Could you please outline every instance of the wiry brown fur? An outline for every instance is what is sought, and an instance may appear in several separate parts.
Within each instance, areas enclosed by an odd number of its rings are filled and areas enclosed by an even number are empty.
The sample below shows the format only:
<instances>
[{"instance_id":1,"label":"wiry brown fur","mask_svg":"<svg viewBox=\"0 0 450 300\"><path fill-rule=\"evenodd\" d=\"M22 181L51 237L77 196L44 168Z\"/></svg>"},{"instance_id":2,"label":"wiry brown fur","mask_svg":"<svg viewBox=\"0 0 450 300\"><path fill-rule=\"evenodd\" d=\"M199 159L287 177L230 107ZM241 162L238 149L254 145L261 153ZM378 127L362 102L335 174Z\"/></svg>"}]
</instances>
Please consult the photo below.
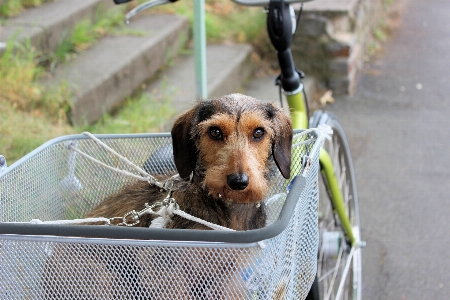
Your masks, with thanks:
<instances>
[{"instance_id":1,"label":"wiry brown fur","mask_svg":"<svg viewBox=\"0 0 450 300\"><path fill-rule=\"evenodd\" d=\"M236 230L248 230L264 227L266 220L265 208L263 200L267 192L270 178L276 165L285 178L290 178L290 155L292 139L292 127L289 119L278 109L271 104L263 103L253 98L238 94L234 94L209 101L201 102L177 119L172 130L174 161L181 178L177 183L172 195L182 210L194 216L210 222ZM164 257L164 253L151 248L144 248L137 253L135 262L131 263L139 266L138 285L150 294L152 299L161 299L157 291L159 286L176 286L178 293L172 299L209 299L203 286L211 286L217 281L224 285L215 299L243 299L246 292L234 286L231 282L236 282L239 267L237 263L226 258L221 258L224 262L215 265L224 265L214 274L205 274L202 263L190 260L176 259L178 263L171 269L160 270L151 257ZM121 217L132 210L140 211L146 202L150 205L167 197L167 192L145 182L138 182L126 186L119 192L107 198L91 211L85 217ZM83 275L69 270L75 267L69 263L68 270L52 267L62 264L67 266L65 249L56 250L47 263L45 283L52 287L65 285L60 282L54 282L59 278L73 277L77 280ZM86 268L109 274L108 279L99 283L106 290L118 289L116 283L117 274L110 272L103 262L95 262L84 254L79 254L87 259L78 259L94 266ZM202 225L174 215L167 228L196 229L210 229ZM228 177L234 174L245 174L248 178L247 187L238 189L230 187ZM148 214L143 216L136 226L149 227L154 217ZM220 130L220 139L216 139L211 136L211 130ZM85 292L81 289L70 291L74 296ZM47 290L49 296L56 292L53 287ZM69 291L58 291L58 293L68 293ZM208 255L205 251L199 255Z\"/></svg>"},{"instance_id":2,"label":"wiry brown fur","mask_svg":"<svg viewBox=\"0 0 450 300\"><path fill-rule=\"evenodd\" d=\"M248 230L264 227L266 218L263 201L267 190L273 159L284 176L289 178L290 158L290 149L292 141L292 129L290 121L282 112L271 104L263 103L253 98L238 94L234 94L209 101L201 102L177 119L172 130L174 157L177 169L182 177L187 178L193 173L192 179L181 183L181 187L174 191L173 195L182 210L206 221L237 230ZM145 182L139 182L128 186L118 193L108 198L90 212L86 217L120 217L132 210L141 210L146 202L152 204L161 200L168 194ZM246 174L249 179L248 186L242 190L234 190L226 183L229 174ZM209 229L202 225L179 217L174 217L167 228L198 229ZM212 139L209 134L210 128L218 128L222 133L223 138L219 140ZM147 215L137 226L148 227L155 216ZM265 135L260 139L256 139L252 136L256 129L263 129Z\"/></svg>"},{"instance_id":3,"label":"wiry brown fur","mask_svg":"<svg viewBox=\"0 0 450 300\"><path fill-rule=\"evenodd\" d=\"M228 200L214 199L209 197L207 191L201 188L199 183L183 182L179 190L174 191L172 196L177 202L181 209L187 213L212 223L216 224L237 230L249 230L263 227L265 224L265 219L264 204L258 208L253 204L243 204L237 205ZM140 181L125 187L119 192L108 198L87 215L85 217L93 217L104 216L108 217L119 216L123 216L132 209L139 210L145 207L144 204L158 202L163 200L168 192L161 192L161 189L150 185L146 182ZM169 228L210 229L203 225L180 217L175 215L167 226ZM140 222L135 226L140 227L149 227L155 216L148 214L142 217Z\"/></svg>"}]
</instances>

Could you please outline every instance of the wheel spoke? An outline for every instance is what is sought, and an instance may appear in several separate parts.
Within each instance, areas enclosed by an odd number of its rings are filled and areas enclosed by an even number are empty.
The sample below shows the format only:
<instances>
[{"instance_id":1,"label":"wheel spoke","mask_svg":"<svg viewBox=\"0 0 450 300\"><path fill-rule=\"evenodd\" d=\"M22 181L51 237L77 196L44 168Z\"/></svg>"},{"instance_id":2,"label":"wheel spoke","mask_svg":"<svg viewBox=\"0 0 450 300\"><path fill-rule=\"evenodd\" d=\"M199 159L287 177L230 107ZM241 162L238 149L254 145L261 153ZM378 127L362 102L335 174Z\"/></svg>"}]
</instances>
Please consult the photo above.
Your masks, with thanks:
<instances>
[{"instance_id":1,"label":"wheel spoke","mask_svg":"<svg viewBox=\"0 0 450 300\"><path fill-rule=\"evenodd\" d=\"M319 289L320 299L336 300L339 296L339 300L360 300L361 294L360 290L361 282L360 249L353 250L347 243L344 231L330 199L329 187L324 176L320 183L319 202L319 230L320 238L318 260L318 270L317 274ZM325 141L324 148L332 161L338 185L340 189L346 211L350 221L351 226L355 228L358 232L353 234L359 239L359 222L357 197L354 180L354 172L351 161L351 156L348 147L348 143L342 128L338 121L329 115L325 122L333 128L333 136L331 141ZM332 236L335 234L341 234L339 251L338 249Z\"/></svg>"},{"instance_id":2,"label":"wheel spoke","mask_svg":"<svg viewBox=\"0 0 450 300\"><path fill-rule=\"evenodd\" d=\"M341 247L338 257L337 256L336 266L335 266L332 278L330 282L330 286L324 299L325 300L331 299L330 298L333 293L334 281L335 283L336 278L339 268L343 253L343 247Z\"/></svg>"}]
</instances>

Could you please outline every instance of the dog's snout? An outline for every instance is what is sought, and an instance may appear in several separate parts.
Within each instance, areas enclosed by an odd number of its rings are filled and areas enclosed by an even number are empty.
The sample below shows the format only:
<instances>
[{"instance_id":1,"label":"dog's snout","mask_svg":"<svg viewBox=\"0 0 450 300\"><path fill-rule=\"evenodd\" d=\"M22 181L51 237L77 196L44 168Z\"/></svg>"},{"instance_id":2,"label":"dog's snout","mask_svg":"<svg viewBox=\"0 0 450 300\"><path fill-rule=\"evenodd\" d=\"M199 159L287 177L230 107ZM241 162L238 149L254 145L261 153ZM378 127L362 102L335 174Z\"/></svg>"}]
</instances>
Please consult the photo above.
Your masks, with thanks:
<instances>
[{"instance_id":1,"label":"dog's snout","mask_svg":"<svg viewBox=\"0 0 450 300\"><path fill-rule=\"evenodd\" d=\"M234 190L243 190L247 187L249 183L249 179L247 174L243 173L239 173L235 174L231 174L227 175L227 183L230 188Z\"/></svg>"}]
</instances>

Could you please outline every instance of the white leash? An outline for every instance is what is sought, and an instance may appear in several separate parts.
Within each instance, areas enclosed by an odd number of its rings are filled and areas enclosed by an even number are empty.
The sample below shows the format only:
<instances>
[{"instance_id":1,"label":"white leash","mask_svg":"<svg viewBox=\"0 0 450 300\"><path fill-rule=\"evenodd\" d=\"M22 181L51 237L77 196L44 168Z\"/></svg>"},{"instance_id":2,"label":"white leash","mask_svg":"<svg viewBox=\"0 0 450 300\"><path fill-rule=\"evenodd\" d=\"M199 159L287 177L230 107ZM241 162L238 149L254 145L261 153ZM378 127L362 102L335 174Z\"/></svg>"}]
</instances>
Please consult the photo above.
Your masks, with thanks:
<instances>
[{"instance_id":1,"label":"white leash","mask_svg":"<svg viewBox=\"0 0 450 300\"><path fill-rule=\"evenodd\" d=\"M167 186L157 180L152 176L126 158L104 143L99 139L92 134L88 132L83 132L83 134L94 140L97 144L101 146L112 154L116 156L139 173L142 175L140 176L124 170L112 167L102 162L80 150L72 145L69 146L70 149L78 153L84 157L110 170L114 171L123 175L131 177L139 180L146 181L159 187L167 190Z\"/></svg>"},{"instance_id":2,"label":"white leash","mask_svg":"<svg viewBox=\"0 0 450 300\"><path fill-rule=\"evenodd\" d=\"M151 222L150 228L165 228L170 221L173 215L177 215L184 218L201 224L215 230L232 231L235 230L212 223L206 221L191 215L181 210L175 200L170 196L174 181L179 178L178 174L161 183L152 176L123 156L105 144L89 132L83 132L83 134L94 140L99 145L120 159L135 170L142 175L137 175L127 171L110 166L91 156L71 145L70 144L69 148L86 158L108 169L121 174L127 176L140 180L149 182L149 184L153 184L169 192L168 196L162 201L154 204L150 206L147 202L145 208L138 212L134 210L130 211L122 217L105 218L103 217L66 220L42 221L38 219L34 219L29 222L32 224L62 224L67 225L71 224L92 223L98 223L102 222L106 225L111 225L114 220L123 220L118 226L134 226L138 224L142 216L148 213L159 216ZM154 212L155 207L160 209Z\"/></svg>"},{"instance_id":3,"label":"white leash","mask_svg":"<svg viewBox=\"0 0 450 300\"><path fill-rule=\"evenodd\" d=\"M212 223L206 221L191 215L177 208L178 205L174 202L172 202L166 205L159 202L152 206L148 206L146 210L139 215L140 216L147 214L158 215L158 217L153 220L148 228L165 228L175 214L181 217L198 223L208 227L214 230L231 231L235 231L235 230ZM63 220L43 221L39 219L33 219L28 223L39 225L39 224L56 225L72 225L86 223L98 223L102 222L106 225L112 225L112 221L119 219L123 221L117 226L127 226L131 227L138 224L137 220L133 218L132 211L123 217L106 218L102 217L67 220ZM161 204L161 208L157 211L153 211L153 208ZM131 215L131 223L127 218Z\"/></svg>"},{"instance_id":4,"label":"white leash","mask_svg":"<svg viewBox=\"0 0 450 300\"><path fill-rule=\"evenodd\" d=\"M33 219L28 223L34 224L38 224L59 225L68 225L86 223L94 223L103 222L109 225L110 223L110 219L101 217L96 217L98 218L86 218L82 219L64 220L44 221L42 221L38 219Z\"/></svg>"},{"instance_id":5,"label":"white leash","mask_svg":"<svg viewBox=\"0 0 450 300\"><path fill-rule=\"evenodd\" d=\"M316 128L311 128L303 131L296 135L294 136L297 137L302 136L310 133L316 131L318 131L322 133L325 139L330 140L333 133L332 129L329 125L325 124L321 124ZM314 137L309 139L296 143L292 145L292 148L307 144L309 144L317 138Z\"/></svg>"}]
</instances>

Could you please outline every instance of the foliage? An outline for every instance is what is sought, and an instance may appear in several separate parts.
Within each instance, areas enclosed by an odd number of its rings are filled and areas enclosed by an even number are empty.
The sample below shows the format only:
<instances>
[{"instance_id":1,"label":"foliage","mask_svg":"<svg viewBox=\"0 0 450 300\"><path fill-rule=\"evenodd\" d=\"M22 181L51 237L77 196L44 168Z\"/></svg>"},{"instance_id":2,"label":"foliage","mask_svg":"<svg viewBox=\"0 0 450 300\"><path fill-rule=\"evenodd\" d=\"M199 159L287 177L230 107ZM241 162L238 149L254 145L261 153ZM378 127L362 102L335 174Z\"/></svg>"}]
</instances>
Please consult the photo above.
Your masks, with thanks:
<instances>
[{"instance_id":1,"label":"foliage","mask_svg":"<svg viewBox=\"0 0 450 300\"><path fill-rule=\"evenodd\" d=\"M133 97L129 97L120 109L114 114L106 114L94 125L90 126L86 126L82 129L96 133L108 133L112 134L125 133L139 133L161 131L165 131L164 126L169 118L174 116L175 112L171 104L171 95L164 93L160 96L148 93L141 93Z\"/></svg>"},{"instance_id":2,"label":"foliage","mask_svg":"<svg viewBox=\"0 0 450 300\"><path fill-rule=\"evenodd\" d=\"M43 74L43 69L36 66L37 51L29 44L23 45L19 45L12 40L7 43L6 50L0 58L0 80L2 84L0 86L0 101L10 102L13 106L23 110L28 110L39 106L39 102L42 96L42 87L35 81Z\"/></svg>"},{"instance_id":3,"label":"foliage","mask_svg":"<svg viewBox=\"0 0 450 300\"><path fill-rule=\"evenodd\" d=\"M7 159L8 165L20 158L50 139L59 136L77 132L65 122L53 122L43 116L37 111L26 112L18 109L8 102L0 102L0 154L4 154Z\"/></svg>"},{"instance_id":4,"label":"foliage","mask_svg":"<svg viewBox=\"0 0 450 300\"><path fill-rule=\"evenodd\" d=\"M36 115L40 115L54 120L58 117L65 119L65 113L68 104L67 101L68 97L67 90L64 86L59 87L54 90L50 90L39 81L45 73L44 68L38 65L37 61L40 54L35 48L30 45L29 41L24 45L17 43L13 40L7 43L6 51L0 57L0 104L9 104L15 109L27 112L32 112Z\"/></svg>"},{"instance_id":5,"label":"foliage","mask_svg":"<svg viewBox=\"0 0 450 300\"><path fill-rule=\"evenodd\" d=\"M53 69L57 64L65 62L78 53L85 51L94 44L101 38L108 35L121 35L125 34L132 35L138 35L143 34L139 31L135 30L129 30L123 22L123 11L115 8L107 10L100 8L97 13L93 21L89 19L84 20L75 25L75 27L62 39L54 53L45 53L41 59L40 64Z\"/></svg>"},{"instance_id":6,"label":"foliage","mask_svg":"<svg viewBox=\"0 0 450 300\"><path fill-rule=\"evenodd\" d=\"M48 1L50 0L5 0L0 3L0 17L11 17L16 15L20 13L24 8L29 7L35 7L40 5L44 2Z\"/></svg>"}]
</instances>

